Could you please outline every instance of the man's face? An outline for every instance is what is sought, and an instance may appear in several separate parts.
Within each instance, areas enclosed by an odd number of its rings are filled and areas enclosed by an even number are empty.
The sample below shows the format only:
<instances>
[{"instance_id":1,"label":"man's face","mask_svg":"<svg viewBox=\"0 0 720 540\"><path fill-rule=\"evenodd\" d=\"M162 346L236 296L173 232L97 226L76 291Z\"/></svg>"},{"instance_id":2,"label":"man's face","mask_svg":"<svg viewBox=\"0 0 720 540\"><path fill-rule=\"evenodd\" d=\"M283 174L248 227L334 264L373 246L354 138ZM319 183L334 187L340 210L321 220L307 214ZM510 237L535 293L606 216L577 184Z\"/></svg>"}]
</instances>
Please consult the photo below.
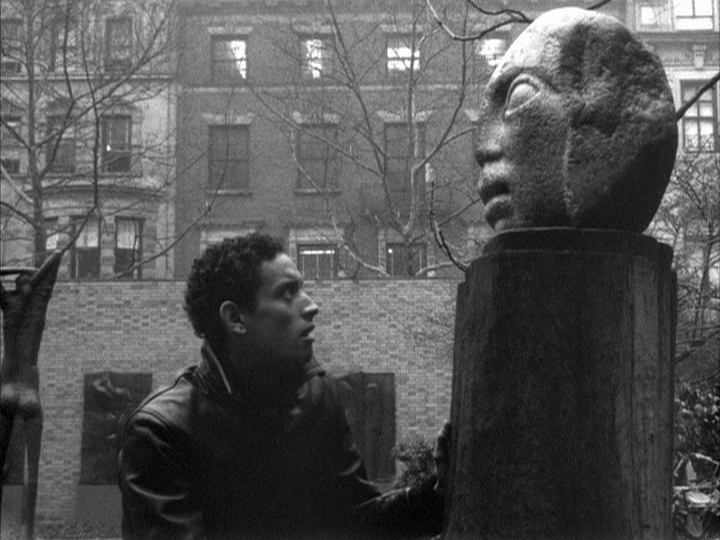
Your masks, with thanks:
<instances>
[{"instance_id":1,"label":"man's face","mask_svg":"<svg viewBox=\"0 0 720 540\"><path fill-rule=\"evenodd\" d=\"M302 376L304 366L313 356L313 338L311 334L315 327L312 322L318 311L318 307L303 290L303 281L302 276L289 256L285 254L279 254L275 259L263 262L260 267L261 285L256 296L257 303L255 311L243 313L246 331L245 346L252 365L245 366L252 371L251 375L256 382L266 387L272 387L277 384L294 383Z\"/></svg>"},{"instance_id":2,"label":"man's face","mask_svg":"<svg viewBox=\"0 0 720 540\"><path fill-rule=\"evenodd\" d=\"M475 158L481 167L479 186L487 221L497 231L518 227L560 225L566 224L568 220L563 195L563 182L565 174L565 151L570 129L568 112L570 96L552 83L550 71L556 63L553 42L541 34L530 34L520 36L510 48L488 83L485 93L485 104L480 118Z\"/></svg>"}]
</instances>

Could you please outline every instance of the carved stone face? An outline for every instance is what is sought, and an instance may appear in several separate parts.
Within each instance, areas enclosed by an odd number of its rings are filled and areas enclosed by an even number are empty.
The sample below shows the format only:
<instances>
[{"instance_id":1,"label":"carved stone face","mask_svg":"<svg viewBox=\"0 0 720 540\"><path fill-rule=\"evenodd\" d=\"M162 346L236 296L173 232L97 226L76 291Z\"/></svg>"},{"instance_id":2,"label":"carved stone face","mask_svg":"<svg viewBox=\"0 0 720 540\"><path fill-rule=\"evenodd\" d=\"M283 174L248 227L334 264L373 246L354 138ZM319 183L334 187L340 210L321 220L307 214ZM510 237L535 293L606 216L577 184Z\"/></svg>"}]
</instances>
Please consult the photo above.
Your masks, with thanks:
<instances>
[{"instance_id":1,"label":"carved stone face","mask_svg":"<svg viewBox=\"0 0 720 540\"><path fill-rule=\"evenodd\" d=\"M481 167L480 190L488 223L496 230L526 227L570 226L642 231L649 223L658 207L671 173L677 145L677 134L672 97L663 69L657 57L644 48L615 18L575 8L564 8L545 13L526 29L510 47L490 79L485 90L485 103L479 120L476 158Z\"/></svg>"}]
</instances>

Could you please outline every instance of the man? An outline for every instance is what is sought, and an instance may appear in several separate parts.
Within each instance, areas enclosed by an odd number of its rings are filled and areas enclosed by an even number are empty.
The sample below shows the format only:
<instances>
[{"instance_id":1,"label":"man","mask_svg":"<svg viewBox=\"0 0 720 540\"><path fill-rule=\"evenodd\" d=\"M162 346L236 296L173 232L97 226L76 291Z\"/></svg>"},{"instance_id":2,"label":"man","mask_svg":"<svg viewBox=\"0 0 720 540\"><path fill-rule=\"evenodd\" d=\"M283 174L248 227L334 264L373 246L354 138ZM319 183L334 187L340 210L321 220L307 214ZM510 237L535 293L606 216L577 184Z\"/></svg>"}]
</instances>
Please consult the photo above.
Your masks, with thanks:
<instances>
[{"instance_id":1,"label":"man","mask_svg":"<svg viewBox=\"0 0 720 540\"><path fill-rule=\"evenodd\" d=\"M120 460L119 479L123 502L123 535L125 539L168 538L339 538L359 534L384 535L419 532L439 533L442 516L441 496L431 487L381 494L366 478L363 463L353 442L335 387L313 356L313 320L319 308L304 291L302 276L278 240L257 234L225 241L222 245L210 247L193 265L185 297L185 307L195 332L204 339L200 363L185 370L173 384L149 397L128 420Z\"/></svg>"}]
</instances>

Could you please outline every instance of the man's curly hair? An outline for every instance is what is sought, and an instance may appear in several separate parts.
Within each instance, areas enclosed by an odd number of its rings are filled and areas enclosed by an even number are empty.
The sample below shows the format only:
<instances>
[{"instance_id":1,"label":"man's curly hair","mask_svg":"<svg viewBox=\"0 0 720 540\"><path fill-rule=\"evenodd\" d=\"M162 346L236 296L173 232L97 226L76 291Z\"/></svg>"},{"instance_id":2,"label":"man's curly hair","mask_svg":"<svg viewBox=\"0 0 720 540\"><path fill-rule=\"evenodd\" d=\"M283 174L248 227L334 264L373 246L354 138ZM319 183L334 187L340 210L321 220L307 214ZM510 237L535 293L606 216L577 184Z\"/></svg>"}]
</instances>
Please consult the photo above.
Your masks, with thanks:
<instances>
[{"instance_id":1,"label":"man's curly hair","mask_svg":"<svg viewBox=\"0 0 720 540\"><path fill-rule=\"evenodd\" d=\"M253 311L256 307L256 294L261 285L260 266L263 262L272 260L284 250L283 242L266 234L254 233L253 234L224 240L221 244L208 247L201 257L195 260L188 278L184 301L184 308L196 334L200 337L207 339L215 352L219 353L223 347L223 329L218 310L224 301L233 301L240 307Z\"/></svg>"}]
</instances>

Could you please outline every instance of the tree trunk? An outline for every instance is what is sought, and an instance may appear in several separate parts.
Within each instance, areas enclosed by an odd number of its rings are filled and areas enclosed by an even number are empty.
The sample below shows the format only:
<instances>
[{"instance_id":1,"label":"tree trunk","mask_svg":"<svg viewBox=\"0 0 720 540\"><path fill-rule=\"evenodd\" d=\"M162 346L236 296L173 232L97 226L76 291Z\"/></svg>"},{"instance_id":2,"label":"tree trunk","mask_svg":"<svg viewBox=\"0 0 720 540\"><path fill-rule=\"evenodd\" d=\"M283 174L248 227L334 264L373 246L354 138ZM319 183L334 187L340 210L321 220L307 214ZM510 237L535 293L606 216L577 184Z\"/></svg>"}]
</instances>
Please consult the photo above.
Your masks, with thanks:
<instances>
[{"instance_id":1,"label":"tree trunk","mask_svg":"<svg viewBox=\"0 0 720 540\"><path fill-rule=\"evenodd\" d=\"M458 287L452 408L451 472L445 538L609 539L670 539L673 417L673 372L676 284L671 266L672 249L647 236L631 233L574 229L515 230L497 235L468 270L466 281Z\"/></svg>"}]
</instances>

